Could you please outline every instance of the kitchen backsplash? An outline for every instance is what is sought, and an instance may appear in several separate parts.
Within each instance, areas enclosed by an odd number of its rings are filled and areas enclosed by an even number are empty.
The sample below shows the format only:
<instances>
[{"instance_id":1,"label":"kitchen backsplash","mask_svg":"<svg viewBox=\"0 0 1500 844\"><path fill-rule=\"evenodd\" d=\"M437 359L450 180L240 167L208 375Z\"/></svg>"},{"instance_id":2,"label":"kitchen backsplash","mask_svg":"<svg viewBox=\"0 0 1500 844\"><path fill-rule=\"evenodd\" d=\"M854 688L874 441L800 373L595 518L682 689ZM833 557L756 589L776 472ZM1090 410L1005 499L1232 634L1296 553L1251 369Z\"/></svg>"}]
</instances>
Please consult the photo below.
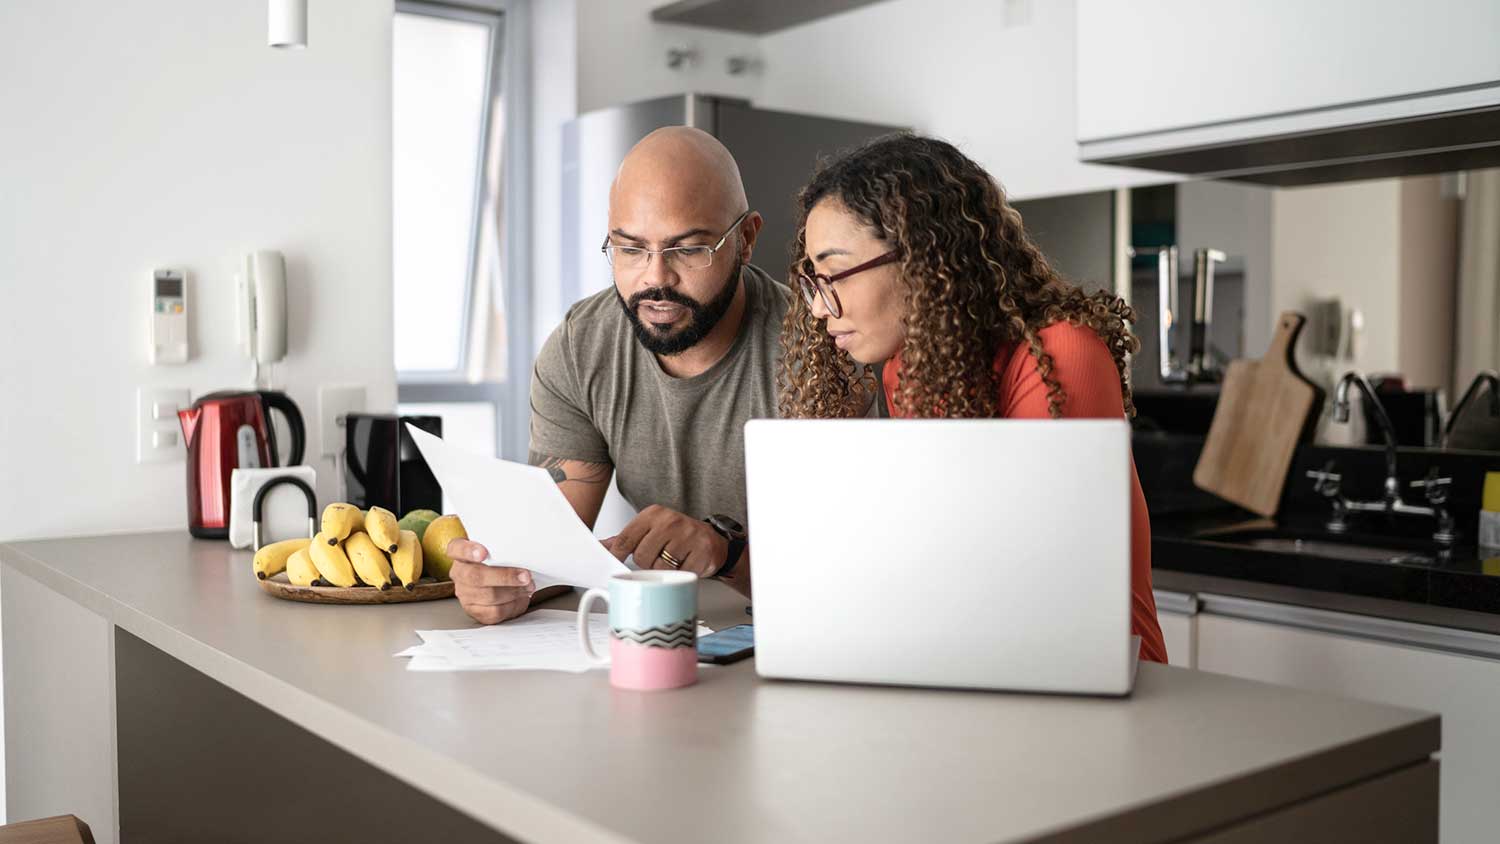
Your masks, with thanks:
<instances>
[{"instance_id":1,"label":"kitchen backsplash","mask_svg":"<svg viewBox=\"0 0 1500 844\"><path fill-rule=\"evenodd\" d=\"M1193 485L1192 474L1205 438L1190 435L1137 432L1132 440L1138 474L1153 517L1220 510L1235 506ZM1280 514L1331 514L1331 504L1315 491L1307 472L1323 470L1331 460L1341 479L1343 495L1354 500L1378 500L1382 496L1385 477L1385 453L1382 447L1301 445L1295 453L1281 499ZM1475 542L1479 509L1486 472L1500 472L1500 453L1412 448L1398 449L1398 471L1405 502L1426 507L1424 491L1410 487L1436 466L1440 477L1452 478L1447 505L1461 534L1459 544L1467 547ZM1409 515L1390 516L1360 513L1349 516L1354 530L1418 538L1430 537L1436 526L1433 518Z\"/></svg>"},{"instance_id":2,"label":"kitchen backsplash","mask_svg":"<svg viewBox=\"0 0 1500 844\"><path fill-rule=\"evenodd\" d=\"M1484 480L1487 472L1500 472L1500 453L1413 448L1400 448L1398 452L1397 468L1403 500L1410 504L1428 506L1423 490L1410 487L1412 482L1424 479L1430 469L1436 467L1439 477L1452 478L1446 507L1455 518L1460 535L1459 546L1474 545ZM1282 511L1311 512L1331 511L1331 505L1315 491L1307 472L1321 470L1331 461L1340 476L1343 496L1357 500L1380 500L1385 478L1385 452L1383 447L1343 447L1307 445L1297 449L1281 500ZM1354 514L1350 518L1352 527L1369 526L1374 532L1416 537L1429 537L1436 528L1434 518L1409 515Z\"/></svg>"}]
</instances>

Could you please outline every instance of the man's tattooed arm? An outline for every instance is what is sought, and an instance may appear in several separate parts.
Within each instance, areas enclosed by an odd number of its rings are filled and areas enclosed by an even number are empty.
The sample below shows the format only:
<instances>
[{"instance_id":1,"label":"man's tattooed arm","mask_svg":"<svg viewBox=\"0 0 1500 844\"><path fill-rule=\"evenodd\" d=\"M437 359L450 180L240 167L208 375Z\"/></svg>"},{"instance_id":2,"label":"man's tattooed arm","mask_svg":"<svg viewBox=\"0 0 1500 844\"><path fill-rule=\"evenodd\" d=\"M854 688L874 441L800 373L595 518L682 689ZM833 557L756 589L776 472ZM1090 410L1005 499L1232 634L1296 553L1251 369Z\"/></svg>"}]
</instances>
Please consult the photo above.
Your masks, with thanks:
<instances>
[{"instance_id":1,"label":"man's tattooed arm","mask_svg":"<svg viewBox=\"0 0 1500 844\"><path fill-rule=\"evenodd\" d=\"M592 485L607 485L611 477L612 467L610 463L597 463L552 457L531 450L529 454L529 464L547 469L555 483L573 482Z\"/></svg>"}]
</instances>

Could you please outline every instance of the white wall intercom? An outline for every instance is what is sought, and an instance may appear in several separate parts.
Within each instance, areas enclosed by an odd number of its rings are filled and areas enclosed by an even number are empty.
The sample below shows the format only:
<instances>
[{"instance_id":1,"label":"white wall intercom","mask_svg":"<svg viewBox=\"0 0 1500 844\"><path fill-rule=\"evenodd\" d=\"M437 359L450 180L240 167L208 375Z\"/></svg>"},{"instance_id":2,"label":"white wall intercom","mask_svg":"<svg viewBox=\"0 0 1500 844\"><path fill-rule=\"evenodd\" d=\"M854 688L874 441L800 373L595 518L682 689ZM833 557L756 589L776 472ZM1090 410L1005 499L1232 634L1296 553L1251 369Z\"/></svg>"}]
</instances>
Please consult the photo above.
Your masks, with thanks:
<instances>
[{"instance_id":1,"label":"white wall intercom","mask_svg":"<svg viewBox=\"0 0 1500 844\"><path fill-rule=\"evenodd\" d=\"M152 297L152 314L150 326L149 358L152 365L169 364L184 364L188 358L188 334L187 330L188 306L186 272L178 269L158 269L153 272Z\"/></svg>"},{"instance_id":2,"label":"white wall intercom","mask_svg":"<svg viewBox=\"0 0 1500 844\"><path fill-rule=\"evenodd\" d=\"M279 251L263 250L247 254L243 270L239 278L239 299L240 305L239 336L242 350L258 365L274 363L283 359L287 351L286 287L284 256Z\"/></svg>"}]
</instances>

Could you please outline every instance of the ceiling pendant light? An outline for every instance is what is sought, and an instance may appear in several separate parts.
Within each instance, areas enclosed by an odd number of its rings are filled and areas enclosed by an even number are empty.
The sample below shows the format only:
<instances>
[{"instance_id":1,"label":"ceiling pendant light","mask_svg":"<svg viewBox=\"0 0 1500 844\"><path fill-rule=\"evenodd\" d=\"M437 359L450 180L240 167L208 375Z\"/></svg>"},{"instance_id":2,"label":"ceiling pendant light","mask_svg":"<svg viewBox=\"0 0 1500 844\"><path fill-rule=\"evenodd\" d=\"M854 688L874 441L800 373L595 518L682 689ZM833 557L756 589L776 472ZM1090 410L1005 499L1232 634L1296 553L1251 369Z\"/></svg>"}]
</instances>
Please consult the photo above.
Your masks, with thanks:
<instances>
[{"instance_id":1,"label":"ceiling pendant light","mask_svg":"<svg viewBox=\"0 0 1500 844\"><path fill-rule=\"evenodd\" d=\"M307 0L269 0L268 13L268 45L277 48L302 48L306 46L307 36Z\"/></svg>"}]
</instances>

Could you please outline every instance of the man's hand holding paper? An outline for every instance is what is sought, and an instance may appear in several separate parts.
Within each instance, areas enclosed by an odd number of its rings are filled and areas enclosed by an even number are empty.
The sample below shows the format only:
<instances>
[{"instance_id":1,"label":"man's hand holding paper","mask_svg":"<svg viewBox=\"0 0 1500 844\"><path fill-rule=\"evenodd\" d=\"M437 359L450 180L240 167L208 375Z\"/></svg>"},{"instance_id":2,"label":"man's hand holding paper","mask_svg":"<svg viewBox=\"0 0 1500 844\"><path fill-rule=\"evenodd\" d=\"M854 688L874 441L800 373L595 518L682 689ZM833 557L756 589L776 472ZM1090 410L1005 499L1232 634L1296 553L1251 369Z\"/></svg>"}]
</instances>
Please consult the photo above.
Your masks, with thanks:
<instances>
[{"instance_id":1,"label":"man's hand holding paper","mask_svg":"<svg viewBox=\"0 0 1500 844\"><path fill-rule=\"evenodd\" d=\"M484 546L471 540L454 539L447 550L454 563L449 574L455 585L455 593L466 612L481 624L497 624L519 616L527 611L537 590L536 581L531 572L524 568L488 565L489 553ZM567 586L559 585L547 589L557 595L566 590ZM542 600L553 596L545 593Z\"/></svg>"},{"instance_id":2,"label":"man's hand holding paper","mask_svg":"<svg viewBox=\"0 0 1500 844\"><path fill-rule=\"evenodd\" d=\"M444 491L446 508L461 514L471 540L454 540L448 551L455 561L451 576L464 609L480 623L497 623L524 613L537 592L556 585L603 587L610 575L627 570L595 538L545 469L471 454L413 426L407 427Z\"/></svg>"}]
</instances>

